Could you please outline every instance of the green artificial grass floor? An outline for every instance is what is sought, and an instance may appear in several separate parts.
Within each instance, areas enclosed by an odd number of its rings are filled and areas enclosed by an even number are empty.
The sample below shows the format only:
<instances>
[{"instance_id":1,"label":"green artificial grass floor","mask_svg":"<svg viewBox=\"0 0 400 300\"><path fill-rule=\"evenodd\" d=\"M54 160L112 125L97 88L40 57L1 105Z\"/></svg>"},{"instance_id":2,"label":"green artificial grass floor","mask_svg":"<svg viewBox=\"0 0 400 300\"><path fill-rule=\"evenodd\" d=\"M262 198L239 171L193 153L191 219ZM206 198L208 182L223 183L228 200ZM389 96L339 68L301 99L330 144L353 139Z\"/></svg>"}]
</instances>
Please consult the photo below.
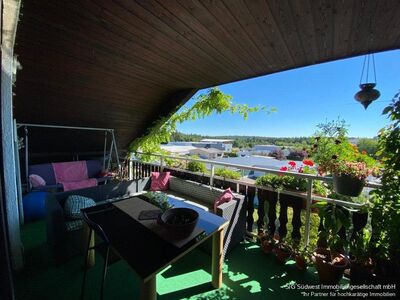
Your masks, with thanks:
<instances>
[{"instance_id":1,"label":"green artificial grass floor","mask_svg":"<svg viewBox=\"0 0 400 300\"><path fill-rule=\"evenodd\" d=\"M284 265L279 264L273 255L264 255L258 245L250 242L244 242L231 252L225 260L223 272L224 287L216 291L210 284L211 276L211 257L199 250L195 250L161 272L157 277L157 293L158 299L165 300L190 299L243 299L248 300L265 299L304 299L298 290L293 290L286 287L292 283L318 284L318 278L313 267L304 272L297 270L293 261L289 261ZM16 288L17 300L40 299L64 300L79 299L83 272L83 256L78 256L61 265L56 265L52 259L51 254L46 246L45 223L40 221L24 225L22 235L25 251L25 270L16 275ZM126 263L122 261L110 266L105 285L105 299L138 299L138 293L139 279ZM85 299L99 299L100 287L100 280L103 263L100 256L96 256L97 265L88 271Z\"/></svg>"}]
</instances>

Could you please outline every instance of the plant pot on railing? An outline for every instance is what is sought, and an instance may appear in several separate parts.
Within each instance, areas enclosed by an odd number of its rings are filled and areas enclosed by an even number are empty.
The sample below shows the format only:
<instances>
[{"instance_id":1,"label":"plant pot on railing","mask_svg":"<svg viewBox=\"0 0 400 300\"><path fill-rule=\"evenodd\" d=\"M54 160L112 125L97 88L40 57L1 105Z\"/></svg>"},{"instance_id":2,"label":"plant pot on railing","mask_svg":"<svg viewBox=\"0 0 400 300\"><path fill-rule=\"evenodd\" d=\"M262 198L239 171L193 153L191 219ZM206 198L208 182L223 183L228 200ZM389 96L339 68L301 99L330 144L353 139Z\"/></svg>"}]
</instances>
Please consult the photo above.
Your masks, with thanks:
<instances>
[{"instance_id":1,"label":"plant pot on railing","mask_svg":"<svg viewBox=\"0 0 400 300\"><path fill-rule=\"evenodd\" d=\"M354 197L356 197L360 195L362 191L365 184L365 179L359 179L359 178L344 174L340 174L342 175L334 175L333 178L333 187L335 191L336 192L342 195Z\"/></svg>"}]
</instances>

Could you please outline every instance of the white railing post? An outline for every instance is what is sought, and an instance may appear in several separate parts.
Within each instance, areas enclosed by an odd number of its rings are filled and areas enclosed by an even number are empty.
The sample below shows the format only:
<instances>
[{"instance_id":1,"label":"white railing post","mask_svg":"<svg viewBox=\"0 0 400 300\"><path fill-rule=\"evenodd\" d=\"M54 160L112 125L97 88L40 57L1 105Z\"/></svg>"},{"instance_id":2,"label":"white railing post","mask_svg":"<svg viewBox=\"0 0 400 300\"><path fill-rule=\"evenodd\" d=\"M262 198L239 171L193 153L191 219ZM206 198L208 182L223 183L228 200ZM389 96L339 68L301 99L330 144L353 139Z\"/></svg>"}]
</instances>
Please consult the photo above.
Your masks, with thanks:
<instances>
[{"instance_id":1,"label":"white railing post","mask_svg":"<svg viewBox=\"0 0 400 300\"><path fill-rule=\"evenodd\" d=\"M129 158L129 172L128 177L129 175L129 180L133 180L133 163L131 155Z\"/></svg>"},{"instance_id":2,"label":"white railing post","mask_svg":"<svg viewBox=\"0 0 400 300\"><path fill-rule=\"evenodd\" d=\"M211 164L211 168L210 183L211 188L214 184L214 178L215 168L214 164Z\"/></svg>"},{"instance_id":3,"label":"white railing post","mask_svg":"<svg viewBox=\"0 0 400 300\"><path fill-rule=\"evenodd\" d=\"M310 231L311 214L312 194L313 184L313 180L309 178L307 181L307 189L306 210L305 229L305 245L308 246L310 237L309 235Z\"/></svg>"},{"instance_id":4,"label":"white railing post","mask_svg":"<svg viewBox=\"0 0 400 300\"><path fill-rule=\"evenodd\" d=\"M164 168L164 157L162 156L160 156L160 172L163 172Z\"/></svg>"}]
</instances>

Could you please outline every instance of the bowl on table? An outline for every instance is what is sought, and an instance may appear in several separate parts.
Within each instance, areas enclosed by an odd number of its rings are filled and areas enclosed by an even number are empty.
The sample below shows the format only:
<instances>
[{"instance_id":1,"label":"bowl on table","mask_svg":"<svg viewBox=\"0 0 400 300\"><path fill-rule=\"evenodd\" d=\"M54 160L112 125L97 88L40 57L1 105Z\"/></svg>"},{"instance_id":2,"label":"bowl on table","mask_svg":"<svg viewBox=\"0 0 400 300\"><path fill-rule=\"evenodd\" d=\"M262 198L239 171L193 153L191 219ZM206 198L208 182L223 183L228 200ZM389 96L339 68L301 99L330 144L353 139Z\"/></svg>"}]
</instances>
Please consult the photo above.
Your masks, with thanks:
<instances>
[{"instance_id":1,"label":"bowl on table","mask_svg":"<svg viewBox=\"0 0 400 300\"><path fill-rule=\"evenodd\" d=\"M188 208L172 208L167 210L162 214L160 216L159 220L160 224L166 228L169 232L177 237L182 238L188 237L192 233L195 228L199 218L198 212L192 209Z\"/></svg>"}]
</instances>

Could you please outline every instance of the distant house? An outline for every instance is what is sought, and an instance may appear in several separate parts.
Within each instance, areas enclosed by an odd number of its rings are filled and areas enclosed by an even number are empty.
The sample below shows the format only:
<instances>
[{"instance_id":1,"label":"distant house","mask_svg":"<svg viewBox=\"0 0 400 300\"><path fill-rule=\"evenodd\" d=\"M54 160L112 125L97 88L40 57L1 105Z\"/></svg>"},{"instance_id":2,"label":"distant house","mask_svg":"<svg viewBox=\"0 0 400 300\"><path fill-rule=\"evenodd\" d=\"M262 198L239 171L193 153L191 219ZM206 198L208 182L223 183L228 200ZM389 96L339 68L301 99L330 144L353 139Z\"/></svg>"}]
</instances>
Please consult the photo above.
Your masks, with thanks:
<instances>
[{"instance_id":1,"label":"distant house","mask_svg":"<svg viewBox=\"0 0 400 300\"><path fill-rule=\"evenodd\" d=\"M214 148L222 150L226 152L231 152L232 150L234 140L228 139L202 139L201 141L202 143L206 143L210 146L207 148Z\"/></svg>"},{"instance_id":2,"label":"distant house","mask_svg":"<svg viewBox=\"0 0 400 300\"><path fill-rule=\"evenodd\" d=\"M191 150L188 152L192 155L197 155L201 158L206 159L213 159L224 156L223 155L224 151L218 149L212 148L196 148Z\"/></svg>"},{"instance_id":3,"label":"distant house","mask_svg":"<svg viewBox=\"0 0 400 300\"><path fill-rule=\"evenodd\" d=\"M232 152L233 140L221 139L204 139L199 142L186 142L180 141L172 142L168 143L168 145L181 146L192 146L198 148L203 148L212 149L210 148L221 150L224 152Z\"/></svg>"},{"instance_id":4,"label":"distant house","mask_svg":"<svg viewBox=\"0 0 400 300\"><path fill-rule=\"evenodd\" d=\"M190 154L190 151L196 149L198 149L197 148L191 145L172 145L168 144L166 145L160 145L161 149L165 150L171 153L172 154L182 155L186 155Z\"/></svg>"}]
</instances>

